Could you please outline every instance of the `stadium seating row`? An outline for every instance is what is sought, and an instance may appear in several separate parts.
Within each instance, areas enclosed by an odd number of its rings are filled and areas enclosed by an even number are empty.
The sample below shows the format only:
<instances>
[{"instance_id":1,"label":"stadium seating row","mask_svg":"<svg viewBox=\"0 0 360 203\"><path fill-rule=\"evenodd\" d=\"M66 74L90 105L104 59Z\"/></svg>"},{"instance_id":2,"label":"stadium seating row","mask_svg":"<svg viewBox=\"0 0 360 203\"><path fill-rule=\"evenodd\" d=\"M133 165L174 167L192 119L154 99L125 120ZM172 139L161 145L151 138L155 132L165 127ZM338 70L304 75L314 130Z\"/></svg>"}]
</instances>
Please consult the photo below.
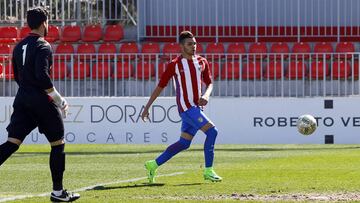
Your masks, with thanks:
<instances>
[{"instance_id":1,"label":"stadium seating row","mask_svg":"<svg viewBox=\"0 0 360 203\"><path fill-rule=\"evenodd\" d=\"M219 42L253 42L256 40L260 42L294 42L298 41L300 36L302 42L319 42L323 41L334 42L338 41L338 34L340 37L341 41L359 41L360 31L357 26L324 26L320 25L314 26L303 26L299 27L295 26L281 26L277 25L267 26L258 26L258 27L249 25L237 26L229 26L223 25L219 26L199 25L155 25L147 25L146 28L145 39L160 42L171 42L175 40L178 35L178 30L190 30L196 37L198 41L205 42L214 42L216 39Z\"/></svg>"},{"instance_id":2,"label":"stadium seating row","mask_svg":"<svg viewBox=\"0 0 360 203\"><path fill-rule=\"evenodd\" d=\"M201 54L206 53L209 60L216 60L224 57L223 53L232 54L258 54L257 59L262 58L266 58L267 54L270 53L270 59L275 58L280 59L282 55L277 55L275 54L288 53L298 53L298 56L292 55L292 59L299 59L302 57L307 60L310 56L305 53L311 53L310 44L301 42L294 44L291 51L287 43L276 43L272 44L269 53L266 43L256 43L250 44L248 52L246 51L245 44L241 43L233 43L229 44L227 49L225 52L225 46L221 43L209 43L205 50L200 43L197 47L197 52ZM140 52L139 45L135 43L125 43L120 46L119 52L114 44L107 43L100 45L97 51L93 44L80 44L77 48L76 54L92 54L96 53L103 54L114 54L118 53L125 54L134 54L128 57L134 60L136 54L140 53L145 54L150 54L145 58L149 57L153 59L157 56L153 54L161 53L159 43L143 43ZM174 43L167 43L164 44L162 53L165 55L164 59L169 60L171 55L175 53L180 53L180 48L178 44ZM350 42L341 42L336 44L336 53L352 53L356 50L354 44ZM334 51L331 43L324 42L322 43L316 43L314 47L313 53L333 53ZM75 53L74 47L70 44L59 44L56 48L55 53L62 54L71 54ZM335 54L334 58L345 58L349 59L353 56L350 54L343 54L339 55ZM239 56L229 55L227 59L239 59ZM322 55L313 55L313 58L321 59ZM325 55L326 59L332 58L330 54ZM109 58L113 59L114 56L105 56L105 60ZM282 57L287 60L288 54L286 54Z\"/></svg>"},{"instance_id":3,"label":"stadium seating row","mask_svg":"<svg viewBox=\"0 0 360 203\"><path fill-rule=\"evenodd\" d=\"M120 46L119 52L114 44L108 43L99 45L98 52L93 44L80 44L77 48L76 53L81 54L99 53L104 54L115 53L138 54L136 53L148 54L161 53L159 43L143 43L140 52L139 45L135 43L125 43ZM226 53L231 54L243 54L247 53L254 54L256 53L261 54L268 54L268 49L266 43L256 43L250 44L247 52L246 49L245 44L241 43L230 43L225 51L225 45L221 43L208 43L205 50L202 44L198 44L197 49L197 53L218 54ZM279 43L272 43L269 53L311 53L311 48L309 44L301 42L299 43L294 43L291 51L288 44L279 42ZM353 43L349 42L341 42L336 44L336 49L334 50L338 53L351 53L355 51L355 47ZM325 42L320 43L316 43L313 50L314 53L333 53L334 51L331 43ZM180 53L180 46L175 43L167 43L163 45L162 53L167 54L176 53ZM55 53L68 54L75 53L74 47L70 44L59 44L56 48ZM215 60L216 59L223 56L220 55L214 55ZM351 58L351 55L346 56Z\"/></svg>"},{"instance_id":4,"label":"stadium seating row","mask_svg":"<svg viewBox=\"0 0 360 203\"><path fill-rule=\"evenodd\" d=\"M359 62L357 61L353 65L347 61L335 61L331 64L321 61L309 63L311 64L301 61L294 61L282 64L282 63L276 61L272 61L269 63L261 63L256 61L245 63L234 62L222 63L210 63L210 68L213 75L214 79L232 80L243 79L280 79L284 76L289 79L301 79L305 78L318 79L322 79L331 77L333 79L347 79L352 76L357 79L359 75ZM127 79L131 78L142 79L146 79L154 78L156 74L155 63L150 63L146 61L139 62L134 64L126 62L117 62L116 64L109 62L100 62L90 63L77 61L73 64L72 68L65 62L58 61L53 64L52 74L51 74L54 79L62 79L67 78L82 79L90 77L93 79L106 80L110 78ZM13 79L13 75L11 73L11 67L9 64L5 65L0 64L0 75L1 75L8 79ZM163 73L166 67L166 63L159 63L157 70L159 77Z\"/></svg>"},{"instance_id":5,"label":"stadium seating row","mask_svg":"<svg viewBox=\"0 0 360 203\"><path fill-rule=\"evenodd\" d=\"M84 27L82 32L80 26L64 26L62 29L57 26L53 25L49 25L49 31L46 40L50 42L55 42L60 40L62 42L77 42L81 40L83 42L97 42L101 40L105 42L117 42L124 38L124 34L123 27L119 25L106 25L104 29L99 25L88 25ZM15 26L5 26L0 28L0 43L14 43L19 40L25 37L30 32L30 28L26 26L19 29Z\"/></svg>"},{"instance_id":6,"label":"stadium seating row","mask_svg":"<svg viewBox=\"0 0 360 203\"><path fill-rule=\"evenodd\" d=\"M222 54L233 54L228 56L227 58L236 60L240 57L234 54L259 54L256 58L266 58L268 54L271 59L275 58L280 59L281 57L280 53L286 53L282 57L286 60L289 56L287 53L292 53L291 59L302 59L300 58L308 59L309 57L308 53L321 53L318 55L313 55L313 58L322 59L324 53L334 53L334 50L332 44L328 42L316 43L313 50L311 49L310 44L302 42L293 44L291 51L287 43L278 42L280 43L273 43L270 48L270 53L266 43L254 43L249 45L248 51L247 51L244 43L229 43L226 50L225 45L221 43L208 43L205 49L204 49L202 44L198 44L197 48L197 52L206 56L210 60L215 60L226 57ZM148 42L141 45L141 51L139 48L139 44L133 43L122 43L119 50L116 45L108 42L100 44L97 49L93 43L83 43L78 45L76 52L73 45L69 43L62 43L56 46L55 53L60 54L67 54L67 56L58 56L54 59L70 59L70 54L75 54L73 53L81 54L80 59L89 59L89 56L85 56L85 54L105 54L102 58L106 60L115 58L113 54L121 53L119 54L134 54L129 57L134 60L136 54L140 53L145 54L149 54L146 58L150 57L150 58L154 59L156 54L161 53L160 44ZM345 54L355 52L355 47L353 43L349 42L341 42L336 44L335 53L342 53L344 54L334 54L334 58L345 58L350 59L353 54ZM166 60L170 59L169 55L176 53L180 53L180 48L178 44L174 43L165 43L162 50L162 54L164 54ZM0 54L11 54L11 49L10 45L0 45ZM325 54L326 59L328 59L332 56L329 54ZM243 55L243 57L247 57L247 55ZM0 60L3 58L0 55Z\"/></svg>"}]
</instances>

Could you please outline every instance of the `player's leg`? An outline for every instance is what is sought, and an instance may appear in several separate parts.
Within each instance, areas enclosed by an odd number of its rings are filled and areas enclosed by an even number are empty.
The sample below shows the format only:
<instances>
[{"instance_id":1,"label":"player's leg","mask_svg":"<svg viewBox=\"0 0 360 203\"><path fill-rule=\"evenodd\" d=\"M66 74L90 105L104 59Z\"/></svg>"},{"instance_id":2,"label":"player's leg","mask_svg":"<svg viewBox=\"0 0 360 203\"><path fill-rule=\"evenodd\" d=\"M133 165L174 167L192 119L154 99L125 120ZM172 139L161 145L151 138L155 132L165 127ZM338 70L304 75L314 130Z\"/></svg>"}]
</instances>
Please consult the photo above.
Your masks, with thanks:
<instances>
[{"instance_id":1,"label":"player's leg","mask_svg":"<svg viewBox=\"0 0 360 203\"><path fill-rule=\"evenodd\" d=\"M49 161L52 179L53 185L53 191L50 198L52 202L71 202L81 197L78 193L74 193L68 192L67 191L63 189L63 174L65 170L65 153L64 151L65 143L63 139L61 139L50 143L51 146L50 161Z\"/></svg>"},{"instance_id":2,"label":"player's leg","mask_svg":"<svg viewBox=\"0 0 360 203\"><path fill-rule=\"evenodd\" d=\"M39 132L44 133L51 146L51 150L50 154L49 163L53 185L53 191L51 194L50 200L54 202L70 202L80 198L80 194L68 192L63 188L63 175L65 170L66 156L64 149L65 148L64 135L64 126L61 114L58 108L53 103L45 102L41 109L38 109L38 124Z\"/></svg>"},{"instance_id":3,"label":"player's leg","mask_svg":"<svg viewBox=\"0 0 360 203\"><path fill-rule=\"evenodd\" d=\"M145 164L145 168L147 169L147 173L150 184L155 182L156 171L159 166L163 164L169 160L174 156L180 152L185 150L189 148L192 140L197 131L197 129L192 128L189 124L183 121L182 126L182 131L180 139L176 142L167 147L167 149L154 160L147 161Z\"/></svg>"},{"instance_id":4,"label":"player's leg","mask_svg":"<svg viewBox=\"0 0 360 203\"><path fill-rule=\"evenodd\" d=\"M181 135L180 139L176 142L170 145L160 156L156 158L156 162L158 166L162 165L174 156L180 152L189 148L194 135L192 135L186 132L182 132Z\"/></svg>"},{"instance_id":5,"label":"player's leg","mask_svg":"<svg viewBox=\"0 0 360 203\"><path fill-rule=\"evenodd\" d=\"M8 133L8 140L0 146L0 166L14 153L19 149L19 147L27 135L35 128L36 128L36 123L30 113L21 105L16 104L15 106L14 104L14 110L12 116L11 114L10 122L6 129L7 129Z\"/></svg>"},{"instance_id":6,"label":"player's leg","mask_svg":"<svg viewBox=\"0 0 360 203\"><path fill-rule=\"evenodd\" d=\"M189 123L195 128L202 130L206 135L206 139L204 144L204 148L205 166L204 177L206 180L217 181L221 181L222 179L221 177L217 175L213 169L214 151L214 147L218 131L217 129L211 121L203 112L200 108L196 107L192 107L192 108L187 111L186 111L188 123Z\"/></svg>"},{"instance_id":7,"label":"player's leg","mask_svg":"<svg viewBox=\"0 0 360 203\"><path fill-rule=\"evenodd\" d=\"M167 149L154 160L147 161L145 164L145 167L147 170L148 179L150 183L154 183L155 181L156 172L158 167L163 164L169 160L174 156L180 152L184 150L188 149L191 144L191 143L193 136L188 133L184 132L181 135L180 139L176 142L167 147Z\"/></svg>"},{"instance_id":8,"label":"player's leg","mask_svg":"<svg viewBox=\"0 0 360 203\"><path fill-rule=\"evenodd\" d=\"M17 151L19 147L22 142L21 140L15 138L9 137L7 141L7 142L4 143L0 145L0 166L15 152Z\"/></svg>"},{"instance_id":9,"label":"player's leg","mask_svg":"<svg viewBox=\"0 0 360 203\"><path fill-rule=\"evenodd\" d=\"M204 173L204 180L217 181L215 182L220 181L223 179L221 177L216 174L213 168L214 152L214 147L216 140L216 139L218 132L217 128L210 122L206 123L201 129L206 135L206 137L204 145L205 168Z\"/></svg>"}]
</instances>

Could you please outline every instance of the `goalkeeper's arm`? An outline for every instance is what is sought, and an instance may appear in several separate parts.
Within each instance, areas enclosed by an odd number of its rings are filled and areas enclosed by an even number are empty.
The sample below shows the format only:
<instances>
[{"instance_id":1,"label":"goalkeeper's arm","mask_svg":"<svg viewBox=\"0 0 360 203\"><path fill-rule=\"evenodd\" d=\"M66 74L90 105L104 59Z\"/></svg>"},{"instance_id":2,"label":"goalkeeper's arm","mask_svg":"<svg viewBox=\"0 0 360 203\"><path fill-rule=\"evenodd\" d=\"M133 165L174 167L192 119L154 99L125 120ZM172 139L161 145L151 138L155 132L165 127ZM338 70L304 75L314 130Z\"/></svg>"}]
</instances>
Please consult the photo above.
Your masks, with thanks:
<instances>
[{"instance_id":1,"label":"goalkeeper's arm","mask_svg":"<svg viewBox=\"0 0 360 203\"><path fill-rule=\"evenodd\" d=\"M53 87L45 90L47 94L51 97L56 106L60 108L64 118L66 118L68 111L68 104L67 102L60 94L56 89L57 88Z\"/></svg>"}]
</instances>

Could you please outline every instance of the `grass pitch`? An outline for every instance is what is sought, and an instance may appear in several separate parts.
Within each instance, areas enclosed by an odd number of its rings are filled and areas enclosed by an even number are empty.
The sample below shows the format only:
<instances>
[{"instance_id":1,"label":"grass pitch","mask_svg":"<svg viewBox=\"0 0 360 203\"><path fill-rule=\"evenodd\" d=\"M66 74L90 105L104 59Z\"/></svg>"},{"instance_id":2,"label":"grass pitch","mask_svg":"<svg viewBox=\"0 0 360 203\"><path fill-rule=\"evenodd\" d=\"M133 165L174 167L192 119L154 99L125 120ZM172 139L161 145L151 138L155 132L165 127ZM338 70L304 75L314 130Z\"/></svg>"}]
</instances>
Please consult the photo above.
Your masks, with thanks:
<instances>
[{"instance_id":1,"label":"grass pitch","mask_svg":"<svg viewBox=\"0 0 360 203\"><path fill-rule=\"evenodd\" d=\"M256 202L261 201L305 201L309 200L322 201L360 201L360 145L217 145L215 155L215 168L217 173L225 179L220 183L204 182L202 175L204 159L202 145L194 145L188 150L177 155L157 171L159 175L174 174L170 176L164 176L157 178L157 184L150 185L146 183L145 175L144 162L155 157L165 149L166 145L76 145L66 144L67 160L64 185L70 191L90 186L98 186L79 192L82 196L77 202L177 202L206 202L213 201L218 202L239 200ZM37 195L51 192L51 181L48 163L50 147L46 145L25 145L0 167L0 203L3 198L23 195L36 196L9 202L49 202L49 196L37 197ZM113 182L125 181L120 183Z\"/></svg>"}]
</instances>

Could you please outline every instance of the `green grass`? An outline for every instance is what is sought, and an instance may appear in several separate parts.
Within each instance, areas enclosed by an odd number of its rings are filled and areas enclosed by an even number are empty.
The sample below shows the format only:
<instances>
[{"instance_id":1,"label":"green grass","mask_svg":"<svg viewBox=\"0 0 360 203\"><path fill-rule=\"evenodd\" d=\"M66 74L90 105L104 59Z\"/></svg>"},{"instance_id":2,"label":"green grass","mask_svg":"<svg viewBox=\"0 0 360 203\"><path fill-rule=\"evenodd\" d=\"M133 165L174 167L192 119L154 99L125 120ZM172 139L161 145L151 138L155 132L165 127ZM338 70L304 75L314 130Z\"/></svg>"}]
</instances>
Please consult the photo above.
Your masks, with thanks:
<instances>
[{"instance_id":1,"label":"green grass","mask_svg":"<svg viewBox=\"0 0 360 203\"><path fill-rule=\"evenodd\" d=\"M259 198L273 196L279 197L296 194L304 195L315 194L327 195L336 194L355 194L360 193L360 145L217 145L215 155L215 168L217 173L225 179L220 183L204 182L202 175L203 167L203 153L201 145L193 145L190 150L179 154L167 163L159 168L159 175L180 172L185 173L175 176L159 177L156 185L148 185L145 180L133 182L101 186L94 189L80 192L82 198L77 202L166 202L170 201L181 202L235 201L242 196L254 196ZM72 190L97 184L137 178L146 176L143 165L145 161L154 158L165 149L166 145L74 145L66 144L67 161L64 184L67 189ZM51 191L51 182L48 161L50 147L46 145L25 145L0 167L0 199L8 196L39 194ZM49 197L33 197L13 202L48 202ZM255 198L256 202L262 200Z\"/></svg>"}]
</instances>

